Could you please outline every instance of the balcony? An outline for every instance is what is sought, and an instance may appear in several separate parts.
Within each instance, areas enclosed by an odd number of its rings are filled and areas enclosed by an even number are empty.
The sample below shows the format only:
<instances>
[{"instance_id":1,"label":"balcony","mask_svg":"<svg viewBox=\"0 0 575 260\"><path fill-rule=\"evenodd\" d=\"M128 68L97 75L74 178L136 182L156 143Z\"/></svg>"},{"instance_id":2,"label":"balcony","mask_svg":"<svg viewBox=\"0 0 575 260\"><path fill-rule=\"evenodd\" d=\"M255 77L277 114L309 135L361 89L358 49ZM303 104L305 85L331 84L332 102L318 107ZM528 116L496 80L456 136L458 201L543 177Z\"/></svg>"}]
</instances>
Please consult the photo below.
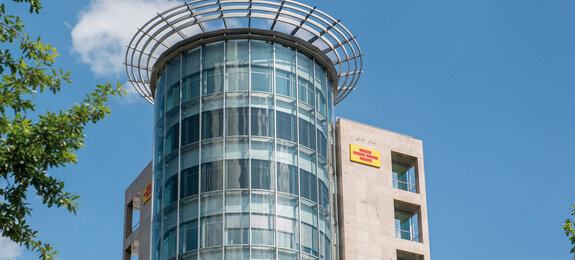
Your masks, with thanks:
<instances>
[{"instance_id":1,"label":"balcony","mask_svg":"<svg viewBox=\"0 0 575 260\"><path fill-rule=\"evenodd\" d=\"M416 158L409 157L404 155L393 153L392 156L392 170L393 186L394 188L414 193L418 193L417 181L418 177L416 163L417 162Z\"/></svg>"}]
</instances>

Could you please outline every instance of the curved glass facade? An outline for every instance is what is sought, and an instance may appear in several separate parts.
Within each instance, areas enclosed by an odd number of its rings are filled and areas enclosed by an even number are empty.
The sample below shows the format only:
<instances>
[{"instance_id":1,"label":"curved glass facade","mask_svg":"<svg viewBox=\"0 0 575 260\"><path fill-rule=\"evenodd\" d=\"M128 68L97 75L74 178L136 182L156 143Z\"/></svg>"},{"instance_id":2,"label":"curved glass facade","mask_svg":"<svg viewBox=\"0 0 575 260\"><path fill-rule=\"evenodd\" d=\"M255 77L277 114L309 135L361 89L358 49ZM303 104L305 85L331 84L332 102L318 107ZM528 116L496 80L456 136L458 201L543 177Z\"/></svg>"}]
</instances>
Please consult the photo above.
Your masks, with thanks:
<instances>
[{"instance_id":1,"label":"curved glass facade","mask_svg":"<svg viewBox=\"0 0 575 260\"><path fill-rule=\"evenodd\" d=\"M154 260L183 259L286 259L331 259L332 221L333 144L333 105L331 85L324 69L311 58L291 48L276 43L254 40L229 40L205 44L184 52L169 61L159 76L155 97L154 203L153 208L152 254Z\"/></svg>"}]
</instances>

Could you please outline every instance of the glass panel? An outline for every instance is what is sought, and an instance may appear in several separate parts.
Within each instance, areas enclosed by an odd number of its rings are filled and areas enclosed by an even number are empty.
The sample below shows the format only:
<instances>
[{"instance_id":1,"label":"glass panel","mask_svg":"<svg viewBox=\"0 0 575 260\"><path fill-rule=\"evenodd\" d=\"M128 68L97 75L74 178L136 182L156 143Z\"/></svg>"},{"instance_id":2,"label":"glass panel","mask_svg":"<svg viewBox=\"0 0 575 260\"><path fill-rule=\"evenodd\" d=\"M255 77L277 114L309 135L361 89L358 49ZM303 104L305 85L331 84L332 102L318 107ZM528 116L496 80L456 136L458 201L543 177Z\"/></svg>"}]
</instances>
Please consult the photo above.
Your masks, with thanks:
<instances>
[{"instance_id":1,"label":"glass panel","mask_svg":"<svg viewBox=\"0 0 575 260\"><path fill-rule=\"evenodd\" d=\"M226 221L225 223L226 229L225 233L226 237L226 244L249 244L249 232L250 222L249 213L242 214L226 214Z\"/></svg>"},{"instance_id":2,"label":"glass panel","mask_svg":"<svg viewBox=\"0 0 575 260\"><path fill-rule=\"evenodd\" d=\"M249 149L248 145L249 145L247 136L246 138L238 137L229 137L227 138L226 139L226 159L245 159L249 158Z\"/></svg>"},{"instance_id":3,"label":"glass panel","mask_svg":"<svg viewBox=\"0 0 575 260\"><path fill-rule=\"evenodd\" d=\"M297 196L293 196L282 194L278 194L278 216L280 216L293 219L297 219L298 217L298 205L299 201Z\"/></svg>"},{"instance_id":4,"label":"glass panel","mask_svg":"<svg viewBox=\"0 0 575 260\"><path fill-rule=\"evenodd\" d=\"M198 194L199 186L199 168L197 165L192 167L182 170L181 175L181 196L179 197L184 198L190 196L196 195Z\"/></svg>"},{"instance_id":5,"label":"glass panel","mask_svg":"<svg viewBox=\"0 0 575 260\"><path fill-rule=\"evenodd\" d=\"M299 242L298 244L299 239L298 224L297 220L281 217L278 216L277 220L278 242L278 247L288 248L296 250L300 249L299 248Z\"/></svg>"},{"instance_id":6,"label":"glass panel","mask_svg":"<svg viewBox=\"0 0 575 260\"><path fill-rule=\"evenodd\" d=\"M152 232L153 236L152 240L153 254L153 258L154 260L158 260L160 259L161 251L161 217L158 216L153 219L152 228Z\"/></svg>"},{"instance_id":7,"label":"glass panel","mask_svg":"<svg viewBox=\"0 0 575 260\"><path fill-rule=\"evenodd\" d=\"M316 171L316 164L315 153L312 151L301 146L300 147L300 154L299 152L300 160L300 168L309 172L314 175L315 175Z\"/></svg>"},{"instance_id":8,"label":"glass panel","mask_svg":"<svg viewBox=\"0 0 575 260\"><path fill-rule=\"evenodd\" d=\"M226 192L226 213L249 213L250 208L249 203L250 203L249 198L249 192L247 191L234 191L230 192Z\"/></svg>"},{"instance_id":9,"label":"glass panel","mask_svg":"<svg viewBox=\"0 0 575 260\"><path fill-rule=\"evenodd\" d=\"M415 214L398 210L395 210L395 219L396 237L408 240L419 242L418 225L418 214Z\"/></svg>"},{"instance_id":10,"label":"glass panel","mask_svg":"<svg viewBox=\"0 0 575 260\"><path fill-rule=\"evenodd\" d=\"M162 219L163 223L162 229L165 233L174 228L176 228L175 227L177 223L176 218L177 220L177 208L175 204L167 207L163 210L163 215Z\"/></svg>"},{"instance_id":11,"label":"glass panel","mask_svg":"<svg viewBox=\"0 0 575 260\"><path fill-rule=\"evenodd\" d=\"M247 65L249 58L249 46L247 40L231 40L226 42L226 65Z\"/></svg>"},{"instance_id":12,"label":"glass panel","mask_svg":"<svg viewBox=\"0 0 575 260\"><path fill-rule=\"evenodd\" d=\"M209 44L204 46L202 56L203 54L203 74L202 95L221 92L223 89L223 76L224 68L223 64L224 60L224 42L219 42L217 43Z\"/></svg>"},{"instance_id":13,"label":"glass panel","mask_svg":"<svg viewBox=\"0 0 575 260\"><path fill-rule=\"evenodd\" d=\"M252 192L251 199L251 212L254 213L271 214L275 214L275 193L271 192L260 191L258 192Z\"/></svg>"},{"instance_id":14,"label":"glass panel","mask_svg":"<svg viewBox=\"0 0 575 260\"><path fill-rule=\"evenodd\" d=\"M255 108L251 107L251 113L252 135L259 136L263 136L274 137L274 115L273 110L263 109L259 108Z\"/></svg>"},{"instance_id":15,"label":"glass panel","mask_svg":"<svg viewBox=\"0 0 575 260\"><path fill-rule=\"evenodd\" d=\"M227 108L238 107L248 107L249 105L249 94L247 93L226 93L226 106Z\"/></svg>"},{"instance_id":16,"label":"glass panel","mask_svg":"<svg viewBox=\"0 0 575 260\"><path fill-rule=\"evenodd\" d=\"M252 185L252 189L259 189L274 190L274 174L273 161L252 159L251 163Z\"/></svg>"},{"instance_id":17,"label":"glass panel","mask_svg":"<svg viewBox=\"0 0 575 260\"><path fill-rule=\"evenodd\" d=\"M312 149L315 150L315 119L314 115L313 108L310 107L301 103L300 102L299 111L299 140L300 144Z\"/></svg>"},{"instance_id":18,"label":"glass panel","mask_svg":"<svg viewBox=\"0 0 575 260\"><path fill-rule=\"evenodd\" d=\"M300 175L301 195L302 197L310 200L314 202L317 202L317 186L316 181L317 183L316 177L312 174L302 169L300 169Z\"/></svg>"},{"instance_id":19,"label":"glass panel","mask_svg":"<svg viewBox=\"0 0 575 260\"><path fill-rule=\"evenodd\" d=\"M249 189L249 159L235 159L233 160L226 160L226 189Z\"/></svg>"},{"instance_id":20,"label":"glass panel","mask_svg":"<svg viewBox=\"0 0 575 260\"><path fill-rule=\"evenodd\" d=\"M202 112L202 139L207 139L217 137L221 137L223 128L223 114L222 109L213 110Z\"/></svg>"},{"instance_id":21,"label":"glass panel","mask_svg":"<svg viewBox=\"0 0 575 260\"><path fill-rule=\"evenodd\" d=\"M279 249L278 252L278 259L281 260L297 260L299 259L298 254L297 252L285 250Z\"/></svg>"},{"instance_id":22,"label":"glass panel","mask_svg":"<svg viewBox=\"0 0 575 260\"><path fill-rule=\"evenodd\" d=\"M311 255L316 256L318 255L319 243L317 226L318 222L317 217L317 208L314 204L302 203L301 207L302 233L302 251Z\"/></svg>"},{"instance_id":23,"label":"glass panel","mask_svg":"<svg viewBox=\"0 0 575 260\"><path fill-rule=\"evenodd\" d=\"M179 124L176 124L172 126L166 131L166 137L165 142L166 142L165 146L167 154L177 149L179 144Z\"/></svg>"},{"instance_id":24,"label":"glass panel","mask_svg":"<svg viewBox=\"0 0 575 260\"><path fill-rule=\"evenodd\" d=\"M167 179L164 185L164 192L163 196L164 200L164 207L168 206L169 205L177 200L178 188L177 190L178 181L178 177L179 176L175 175Z\"/></svg>"},{"instance_id":25,"label":"glass panel","mask_svg":"<svg viewBox=\"0 0 575 260\"><path fill-rule=\"evenodd\" d=\"M202 163L201 174L202 172L201 179L202 184L201 189L202 192L207 192L221 190L223 183L223 161L214 161L212 162Z\"/></svg>"},{"instance_id":26,"label":"glass panel","mask_svg":"<svg viewBox=\"0 0 575 260\"><path fill-rule=\"evenodd\" d=\"M271 93L272 91L272 68L270 67L264 67L252 66L251 80L252 84L252 91L258 91Z\"/></svg>"},{"instance_id":27,"label":"glass panel","mask_svg":"<svg viewBox=\"0 0 575 260\"><path fill-rule=\"evenodd\" d=\"M226 108L226 136L248 135L249 123L249 118L248 120L249 112L249 107L239 107L237 108Z\"/></svg>"},{"instance_id":28,"label":"glass panel","mask_svg":"<svg viewBox=\"0 0 575 260\"><path fill-rule=\"evenodd\" d=\"M275 182L275 174L273 162L274 158L274 146L273 139L261 138L252 138L251 153L251 167L252 189L261 189L274 190Z\"/></svg>"},{"instance_id":29,"label":"glass panel","mask_svg":"<svg viewBox=\"0 0 575 260\"><path fill-rule=\"evenodd\" d=\"M320 157L318 157L318 169L317 167L318 172L319 186L318 184L319 198L319 205L323 207L325 209L329 209L329 193L328 186L329 182L327 170L328 165L326 160Z\"/></svg>"},{"instance_id":30,"label":"glass panel","mask_svg":"<svg viewBox=\"0 0 575 260\"><path fill-rule=\"evenodd\" d=\"M320 239L320 258L323 259L330 259L330 250L331 252L330 247L329 232L330 228L329 219L329 214L326 212L320 209L319 219Z\"/></svg>"},{"instance_id":31,"label":"glass panel","mask_svg":"<svg viewBox=\"0 0 575 260\"><path fill-rule=\"evenodd\" d=\"M223 159L223 143L220 138L216 140L213 140L209 142L203 142L202 145L202 163L207 162L218 161Z\"/></svg>"},{"instance_id":32,"label":"glass panel","mask_svg":"<svg viewBox=\"0 0 575 260\"><path fill-rule=\"evenodd\" d=\"M325 134L321 131L320 131L318 127L317 134L317 150L320 155L324 157L322 158L327 158L327 151L328 147L327 138Z\"/></svg>"},{"instance_id":33,"label":"glass panel","mask_svg":"<svg viewBox=\"0 0 575 260\"><path fill-rule=\"evenodd\" d=\"M325 95L326 91L326 76L325 72L319 65L315 64L315 73L314 82L316 90L316 98L317 96L316 104L316 108L319 112L321 114L325 116L326 114L326 99Z\"/></svg>"},{"instance_id":34,"label":"glass panel","mask_svg":"<svg viewBox=\"0 0 575 260\"><path fill-rule=\"evenodd\" d=\"M199 211L198 204L198 199L199 198L195 197L193 198L180 203L180 222L184 223L189 221L196 220L198 217L198 209Z\"/></svg>"},{"instance_id":35,"label":"glass panel","mask_svg":"<svg viewBox=\"0 0 575 260\"><path fill-rule=\"evenodd\" d=\"M252 251L252 258L250 259L259 260L271 260L276 259L275 250L272 248L266 249L262 249L258 248L258 249L253 248Z\"/></svg>"},{"instance_id":36,"label":"glass panel","mask_svg":"<svg viewBox=\"0 0 575 260\"><path fill-rule=\"evenodd\" d=\"M163 207L162 206L162 191L163 185L159 185L162 183L163 177L163 161L159 161L155 167L154 174L154 205L155 205L153 208L154 212L154 216L158 215Z\"/></svg>"},{"instance_id":37,"label":"glass panel","mask_svg":"<svg viewBox=\"0 0 575 260\"><path fill-rule=\"evenodd\" d=\"M214 193L206 195L202 194L201 199L201 215L202 217L221 214L223 209L223 201L222 194L219 192L215 193Z\"/></svg>"},{"instance_id":38,"label":"glass panel","mask_svg":"<svg viewBox=\"0 0 575 260\"><path fill-rule=\"evenodd\" d=\"M295 102L288 102L281 100L278 97L277 104L276 118L277 134L277 138L295 142L297 141L297 134L296 111Z\"/></svg>"},{"instance_id":39,"label":"glass panel","mask_svg":"<svg viewBox=\"0 0 575 260\"><path fill-rule=\"evenodd\" d=\"M185 252L196 250L198 249L198 222L197 220L193 220L183 224L180 228L180 253ZM197 209L197 204L196 207Z\"/></svg>"},{"instance_id":40,"label":"glass panel","mask_svg":"<svg viewBox=\"0 0 575 260\"><path fill-rule=\"evenodd\" d=\"M252 89L253 91L272 92L273 83L272 80L273 56L273 45L270 43L262 41L252 40L251 43L251 64L252 68L251 79Z\"/></svg>"},{"instance_id":41,"label":"glass panel","mask_svg":"<svg viewBox=\"0 0 575 260\"><path fill-rule=\"evenodd\" d=\"M192 251L187 253L183 255L181 255L179 256L179 260L197 260L198 258L198 252L196 251Z\"/></svg>"},{"instance_id":42,"label":"glass panel","mask_svg":"<svg viewBox=\"0 0 575 260\"><path fill-rule=\"evenodd\" d=\"M223 256L222 255L223 253L220 247L216 249L202 250L200 252L200 260L222 260Z\"/></svg>"},{"instance_id":43,"label":"glass panel","mask_svg":"<svg viewBox=\"0 0 575 260\"><path fill-rule=\"evenodd\" d=\"M288 96L296 99L296 91L295 68L295 59L296 53L294 49L277 44L275 45L276 57L276 94Z\"/></svg>"},{"instance_id":44,"label":"glass panel","mask_svg":"<svg viewBox=\"0 0 575 260\"><path fill-rule=\"evenodd\" d=\"M397 162L392 162L392 172L393 182L394 188L396 188L407 191L416 192L415 177L415 167L412 165L405 164Z\"/></svg>"},{"instance_id":45,"label":"glass panel","mask_svg":"<svg viewBox=\"0 0 575 260\"><path fill-rule=\"evenodd\" d=\"M225 259L228 260L236 260L249 259L250 252L249 251L249 247L226 247L225 255Z\"/></svg>"},{"instance_id":46,"label":"glass panel","mask_svg":"<svg viewBox=\"0 0 575 260\"><path fill-rule=\"evenodd\" d=\"M175 257L176 253L176 230L174 229L175 230L171 230L165 234L162 243L162 258L163 260L167 260L173 257Z\"/></svg>"},{"instance_id":47,"label":"glass panel","mask_svg":"<svg viewBox=\"0 0 575 260\"><path fill-rule=\"evenodd\" d=\"M242 40L240 41L228 41L226 47L226 62L227 84L226 91L248 91L248 59L249 61L248 40Z\"/></svg>"},{"instance_id":48,"label":"glass panel","mask_svg":"<svg viewBox=\"0 0 575 260\"><path fill-rule=\"evenodd\" d=\"M167 83L168 88L166 92L166 111L169 111L173 108L179 106L180 92L180 60L179 56L167 65L167 80L166 85Z\"/></svg>"},{"instance_id":49,"label":"glass panel","mask_svg":"<svg viewBox=\"0 0 575 260\"><path fill-rule=\"evenodd\" d=\"M207 96L202 98L202 139L207 139L215 137L220 137L223 133L223 110L220 108L223 108L223 95L218 94Z\"/></svg>"},{"instance_id":50,"label":"glass panel","mask_svg":"<svg viewBox=\"0 0 575 260\"><path fill-rule=\"evenodd\" d=\"M278 242L278 246L298 250L299 248L299 231L297 219L298 219L298 197L293 196L289 196L278 194L278 215L277 220Z\"/></svg>"},{"instance_id":51,"label":"glass panel","mask_svg":"<svg viewBox=\"0 0 575 260\"><path fill-rule=\"evenodd\" d=\"M182 83L182 102L186 101L190 99L199 97L200 87L200 48L196 48L183 54L182 71L183 76Z\"/></svg>"},{"instance_id":52,"label":"glass panel","mask_svg":"<svg viewBox=\"0 0 575 260\"><path fill-rule=\"evenodd\" d=\"M193 99L187 103L182 106L182 146L199 141L199 132L200 128L199 121L199 99Z\"/></svg>"},{"instance_id":53,"label":"glass panel","mask_svg":"<svg viewBox=\"0 0 575 260\"><path fill-rule=\"evenodd\" d=\"M160 121L163 120L164 116L165 106L165 83L166 85L165 77L166 79L165 72L166 71L162 72L158 81L156 92L154 96L155 98L155 113L156 111L155 117L156 121Z\"/></svg>"},{"instance_id":54,"label":"glass panel","mask_svg":"<svg viewBox=\"0 0 575 260\"><path fill-rule=\"evenodd\" d=\"M292 165L287 164L278 162L277 164L278 174L277 172L278 177L277 190L280 192L284 192L296 195L298 195L298 180L297 167ZM278 155L279 157L279 150Z\"/></svg>"},{"instance_id":55,"label":"glass panel","mask_svg":"<svg viewBox=\"0 0 575 260\"><path fill-rule=\"evenodd\" d=\"M313 81L313 69L314 63L312 59L301 53L297 53L298 85L298 99L303 102L304 102L313 107L314 107L314 101L315 97L314 92L314 88L312 83Z\"/></svg>"},{"instance_id":56,"label":"glass panel","mask_svg":"<svg viewBox=\"0 0 575 260\"><path fill-rule=\"evenodd\" d=\"M267 245L274 245L274 239L275 235L274 228L274 218L272 215L252 214L251 216L252 238L252 244Z\"/></svg>"}]
</instances>

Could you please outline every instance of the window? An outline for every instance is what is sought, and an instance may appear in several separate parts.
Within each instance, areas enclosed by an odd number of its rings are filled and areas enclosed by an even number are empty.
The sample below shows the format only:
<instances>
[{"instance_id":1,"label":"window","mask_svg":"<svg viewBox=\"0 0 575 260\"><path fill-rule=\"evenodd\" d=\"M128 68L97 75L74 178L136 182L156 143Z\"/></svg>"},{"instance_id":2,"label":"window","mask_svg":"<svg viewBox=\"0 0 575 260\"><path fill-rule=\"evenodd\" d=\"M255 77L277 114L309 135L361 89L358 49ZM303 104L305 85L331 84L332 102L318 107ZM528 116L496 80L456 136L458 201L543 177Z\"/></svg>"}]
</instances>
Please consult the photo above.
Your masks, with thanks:
<instances>
[{"instance_id":1,"label":"window","mask_svg":"<svg viewBox=\"0 0 575 260\"><path fill-rule=\"evenodd\" d=\"M198 222L197 220L193 220L188 222L181 225L180 228L180 251L185 252L195 250L197 250L198 246Z\"/></svg>"},{"instance_id":2,"label":"window","mask_svg":"<svg viewBox=\"0 0 575 260\"><path fill-rule=\"evenodd\" d=\"M283 112L277 111L277 136L278 138L294 142L296 142L296 116L289 114Z\"/></svg>"},{"instance_id":3,"label":"window","mask_svg":"<svg viewBox=\"0 0 575 260\"><path fill-rule=\"evenodd\" d=\"M199 115L197 114L186 118L182 120L182 146L199 141Z\"/></svg>"},{"instance_id":4,"label":"window","mask_svg":"<svg viewBox=\"0 0 575 260\"><path fill-rule=\"evenodd\" d=\"M422 255L417 254L409 252L401 251L402 250L398 250L396 251L397 255L397 260L424 260L424 256Z\"/></svg>"},{"instance_id":5,"label":"window","mask_svg":"<svg viewBox=\"0 0 575 260\"><path fill-rule=\"evenodd\" d=\"M233 244L249 244L249 228L250 224L249 213L236 213L232 214L226 214L226 220L225 224L226 228L226 244L230 245Z\"/></svg>"},{"instance_id":6,"label":"window","mask_svg":"<svg viewBox=\"0 0 575 260\"><path fill-rule=\"evenodd\" d=\"M223 173L223 165L222 161L216 161L212 162L203 163L201 169L201 177L202 187L201 192L208 192L212 191L221 190L223 183L222 179Z\"/></svg>"},{"instance_id":7,"label":"window","mask_svg":"<svg viewBox=\"0 0 575 260\"><path fill-rule=\"evenodd\" d=\"M420 222L419 206L396 201L394 202L395 212L394 210L395 219L395 225L396 237L399 238L416 242L421 242L420 233Z\"/></svg>"},{"instance_id":8,"label":"window","mask_svg":"<svg viewBox=\"0 0 575 260\"><path fill-rule=\"evenodd\" d=\"M182 84L182 102L194 98L199 97L200 85L200 49L198 48L183 54L182 71L183 75Z\"/></svg>"},{"instance_id":9,"label":"window","mask_svg":"<svg viewBox=\"0 0 575 260\"><path fill-rule=\"evenodd\" d=\"M226 55L227 91L248 91L248 64L247 64L249 56L248 45L248 40L242 40L240 41L226 41Z\"/></svg>"},{"instance_id":10,"label":"window","mask_svg":"<svg viewBox=\"0 0 575 260\"><path fill-rule=\"evenodd\" d=\"M222 42L206 45L205 45L203 53L203 77L202 92L204 95L208 94L221 92L223 89L224 77L223 73L224 69L223 65L224 57L223 53L224 47L224 43Z\"/></svg>"},{"instance_id":11,"label":"window","mask_svg":"<svg viewBox=\"0 0 575 260\"><path fill-rule=\"evenodd\" d=\"M300 175L301 195L302 197L310 200L314 202L317 202L317 183L316 176L315 176L311 173L302 169L300 169Z\"/></svg>"},{"instance_id":12,"label":"window","mask_svg":"<svg viewBox=\"0 0 575 260\"><path fill-rule=\"evenodd\" d=\"M417 182L418 176L417 175L416 158L396 153L392 153L392 169L393 187L399 189L410 192L417 193L418 191L417 186Z\"/></svg>"},{"instance_id":13,"label":"window","mask_svg":"<svg viewBox=\"0 0 575 260\"><path fill-rule=\"evenodd\" d=\"M226 108L226 136L248 135L249 122L248 119L248 111L249 111L247 107L236 107L234 108Z\"/></svg>"},{"instance_id":14,"label":"window","mask_svg":"<svg viewBox=\"0 0 575 260\"><path fill-rule=\"evenodd\" d=\"M297 167L292 165L287 164L278 162L277 165L277 172L278 178L277 185L277 190L280 192L290 193L291 194L298 195L298 180Z\"/></svg>"},{"instance_id":15,"label":"window","mask_svg":"<svg viewBox=\"0 0 575 260\"><path fill-rule=\"evenodd\" d=\"M223 113L222 109L213 110L202 112L202 139L207 139L217 137L222 137Z\"/></svg>"},{"instance_id":16,"label":"window","mask_svg":"<svg viewBox=\"0 0 575 260\"><path fill-rule=\"evenodd\" d=\"M272 93L273 80L272 71L273 63L273 45L267 42L252 40L251 43L251 60L252 70L251 77L252 91L258 91Z\"/></svg>"},{"instance_id":17,"label":"window","mask_svg":"<svg viewBox=\"0 0 575 260\"><path fill-rule=\"evenodd\" d=\"M251 130L251 134L257 136L263 136L274 137L274 117L273 110L261 108L252 107L251 110L252 114L251 115L251 123L252 127Z\"/></svg>"},{"instance_id":18,"label":"window","mask_svg":"<svg viewBox=\"0 0 575 260\"><path fill-rule=\"evenodd\" d=\"M234 160L226 160L226 189L249 189L249 159L236 159Z\"/></svg>"},{"instance_id":19,"label":"window","mask_svg":"<svg viewBox=\"0 0 575 260\"><path fill-rule=\"evenodd\" d=\"M198 182L199 178L199 168L197 165L192 167L182 170L181 175L181 198L184 198L189 196L196 195L198 194L199 184Z\"/></svg>"}]
</instances>

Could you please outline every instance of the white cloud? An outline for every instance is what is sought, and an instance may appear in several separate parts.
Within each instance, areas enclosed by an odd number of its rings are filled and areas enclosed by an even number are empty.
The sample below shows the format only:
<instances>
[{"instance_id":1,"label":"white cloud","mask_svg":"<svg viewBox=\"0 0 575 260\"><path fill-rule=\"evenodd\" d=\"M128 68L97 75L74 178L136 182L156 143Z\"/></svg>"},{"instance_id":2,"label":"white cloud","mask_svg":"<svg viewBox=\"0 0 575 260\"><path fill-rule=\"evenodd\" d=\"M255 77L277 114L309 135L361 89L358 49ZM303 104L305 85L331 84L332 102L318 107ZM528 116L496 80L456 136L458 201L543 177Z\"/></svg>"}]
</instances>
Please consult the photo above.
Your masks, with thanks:
<instances>
[{"instance_id":1,"label":"white cloud","mask_svg":"<svg viewBox=\"0 0 575 260\"><path fill-rule=\"evenodd\" d=\"M9 238L1 237L0 235L0 260L10 259L11 260L15 260L19 257L21 256L23 250L22 247L8 239Z\"/></svg>"},{"instance_id":2,"label":"white cloud","mask_svg":"<svg viewBox=\"0 0 575 260\"><path fill-rule=\"evenodd\" d=\"M157 12L161 12L178 4L178 1L172 0L92 0L89 6L79 14L79 20L77 24L73 26L71 34L72 37L73 51L79 54L82 62L89 64L93 72L99 76L120 76L124 71L124 56L126 48L131 38L136 32L137 28L142 26L145 22L155 16Z\"/></svg>"}]
</instances>

